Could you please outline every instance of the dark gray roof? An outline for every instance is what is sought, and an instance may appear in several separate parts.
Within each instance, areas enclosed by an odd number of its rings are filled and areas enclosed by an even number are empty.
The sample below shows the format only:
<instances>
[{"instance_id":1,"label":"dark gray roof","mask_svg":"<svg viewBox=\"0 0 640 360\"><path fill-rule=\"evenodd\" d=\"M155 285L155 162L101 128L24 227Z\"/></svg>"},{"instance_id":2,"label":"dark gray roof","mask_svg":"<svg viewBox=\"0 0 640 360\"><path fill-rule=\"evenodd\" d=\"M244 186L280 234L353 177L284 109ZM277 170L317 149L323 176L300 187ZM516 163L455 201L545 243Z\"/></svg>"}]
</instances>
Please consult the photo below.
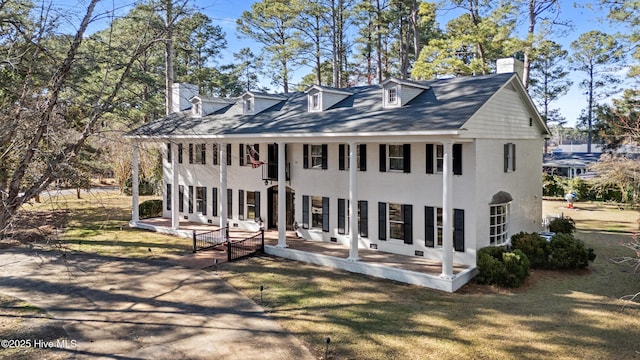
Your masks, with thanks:
<instances>
[{"instance_id":1,"label":"dark gray roof","mask_svg":"<svg viewBox=\"0 0 640 360\"><path fill-rule=\"evenodd\" d=\"M457 130L497 91L514 76L510 73L465 77L419 82L430 87L404 106L396 108L383 108L382 87L377 85L339 89L353 93L329 109L321 112L308 112L307 94L301 92L280 94L287 99L256 115L231 115L230 112L217 113L197 118L191 117L189 112L175 113L142 126L130 132L128 136L160 137L169 136L245 135L277 134L378 132Z\"/></svg>"},{"instance_id":2,"label":"dark gray roof","mask_svg":"<svg viewBox=\"0 0 640 360\"><path fill-rule=\"evenodd\" d=\"M550 167L586 167L598 161L603 153L592 153L570 152L560 152L558 153L548 153L543 155L543 166Z\"/></svg>"}]
</instances>

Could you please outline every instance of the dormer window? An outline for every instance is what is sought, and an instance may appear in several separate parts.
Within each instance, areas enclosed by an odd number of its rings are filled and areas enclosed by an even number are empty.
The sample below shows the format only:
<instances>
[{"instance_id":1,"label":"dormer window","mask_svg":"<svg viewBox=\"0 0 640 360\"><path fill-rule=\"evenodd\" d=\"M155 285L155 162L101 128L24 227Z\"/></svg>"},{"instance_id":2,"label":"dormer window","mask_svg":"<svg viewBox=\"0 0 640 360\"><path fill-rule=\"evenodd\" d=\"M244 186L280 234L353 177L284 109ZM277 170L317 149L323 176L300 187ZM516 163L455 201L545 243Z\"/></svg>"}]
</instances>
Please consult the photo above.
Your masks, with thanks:
<instances>
[{"instance_id":1,"label":"dormer window","mask_svg":"<svg viewBox=\"0 0 640 360\"><path fill-rule=\"evenodd\" d=\"M316 94L311 95L311 109L316 110L320 109L320 94L318 93L314 93Z\"/></svg>"},{"instance_id":2,"label":"dormer window","mask_svg":"<svg viewBox=\"0 0 640 360\"><path fill-rule=\"evenodd\" d=\"M202 116L201 108L201 104L197 102L193 104L192 113L195 116Z\"/></svg>"},{"instance_id":3,"label":"dormer window","mask_svg":"<svg viewBox=\"0 0 640 360\"><path fill-rule=\"evenodd\" d=\"M305 92L307 95L307 110L311 112L319 112L328 110L351 95L353 93L338 89L317 85L311 85Z\"/></svg>"},{"instance_id":4,"label":"dormer window","mask_svg":"<svg viewBox=\"0 0 640 360\"><path fill-rule=\"evenodd\" d=\"M398 91L397 87L392 87L387 90L387 94L388 104L397 104L398 102Z\"/></svg>"},{"instance_id":5,"label":"dormer window","mask_svg":"<svg viewBox=\"0 0 640 360\"><path fill-rule=\"evenodd\" d=\"M250 98L244 100L245 110L247 112L248 112L252 111L252 99Z\"/></svg>"}]
</instances>

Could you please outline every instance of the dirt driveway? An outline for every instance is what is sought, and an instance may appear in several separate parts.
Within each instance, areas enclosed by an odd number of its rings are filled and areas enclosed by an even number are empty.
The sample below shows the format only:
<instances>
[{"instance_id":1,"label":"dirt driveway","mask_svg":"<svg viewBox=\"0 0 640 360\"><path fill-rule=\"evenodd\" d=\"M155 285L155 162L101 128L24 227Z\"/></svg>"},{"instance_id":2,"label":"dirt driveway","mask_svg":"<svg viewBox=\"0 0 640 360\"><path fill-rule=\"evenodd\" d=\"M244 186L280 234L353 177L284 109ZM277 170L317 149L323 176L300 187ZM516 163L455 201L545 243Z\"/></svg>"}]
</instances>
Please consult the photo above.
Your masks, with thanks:
<instances>
[{"instance_id":1,"label":"dirt driveway","mask_svg":"<svg viewBox=\"0 0 640 360\"><path fill-rule=\"evenodd\" d=\"M69 342L50 351L65 352L68 358L141 359L312 359L311 354L297 339L287 333L256 304L219 279L215 273L174 266L165 262L103 257L97 255L14 249L0 252L0 292L22 299L47 311L54 319L62 321L69 336Z\"/></svg>"}]
</instances>

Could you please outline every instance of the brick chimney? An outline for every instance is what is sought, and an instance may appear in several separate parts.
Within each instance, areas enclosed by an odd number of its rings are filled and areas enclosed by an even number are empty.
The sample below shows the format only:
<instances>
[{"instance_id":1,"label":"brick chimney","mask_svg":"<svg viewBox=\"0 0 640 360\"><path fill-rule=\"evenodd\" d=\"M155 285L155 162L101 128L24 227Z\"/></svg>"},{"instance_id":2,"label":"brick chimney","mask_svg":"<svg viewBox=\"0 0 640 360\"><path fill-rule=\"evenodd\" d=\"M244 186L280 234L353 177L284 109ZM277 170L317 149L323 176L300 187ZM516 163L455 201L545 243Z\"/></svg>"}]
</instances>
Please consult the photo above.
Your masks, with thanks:
<instances>
[{"instance_id":1,"label":"brick chimney","mask_svg":"<svg viewBox=\"0 0 640 360\"><path fill-rule=\"evenodd\" d=\"M496 73L517 73L522 80L524 70L524 66L523 62L514 58L503 58L496 61Z\"/></svg>"}]
</instances>

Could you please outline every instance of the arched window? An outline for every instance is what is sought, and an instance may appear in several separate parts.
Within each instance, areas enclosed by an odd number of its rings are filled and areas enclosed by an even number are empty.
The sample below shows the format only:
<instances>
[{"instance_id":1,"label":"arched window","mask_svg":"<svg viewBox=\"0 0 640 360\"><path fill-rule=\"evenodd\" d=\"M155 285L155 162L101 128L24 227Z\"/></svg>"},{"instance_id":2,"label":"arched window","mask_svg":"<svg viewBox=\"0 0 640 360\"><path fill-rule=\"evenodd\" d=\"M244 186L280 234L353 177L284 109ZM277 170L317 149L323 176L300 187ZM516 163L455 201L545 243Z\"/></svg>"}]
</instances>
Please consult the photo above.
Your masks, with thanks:
<instances>
[{"instance_id":1,"label":"arched window","mask_svg":"<svg viewBox=\"0 0 640 360\"><path fill-rule=\"evenodd\" d=\"M490 245L501 245L509 241L509 228L510 208L510 204L512 200L512 196L508 193L501 191L493 195L491 202L489 203L490 209Z\"/></svg>"}]
</instances>

